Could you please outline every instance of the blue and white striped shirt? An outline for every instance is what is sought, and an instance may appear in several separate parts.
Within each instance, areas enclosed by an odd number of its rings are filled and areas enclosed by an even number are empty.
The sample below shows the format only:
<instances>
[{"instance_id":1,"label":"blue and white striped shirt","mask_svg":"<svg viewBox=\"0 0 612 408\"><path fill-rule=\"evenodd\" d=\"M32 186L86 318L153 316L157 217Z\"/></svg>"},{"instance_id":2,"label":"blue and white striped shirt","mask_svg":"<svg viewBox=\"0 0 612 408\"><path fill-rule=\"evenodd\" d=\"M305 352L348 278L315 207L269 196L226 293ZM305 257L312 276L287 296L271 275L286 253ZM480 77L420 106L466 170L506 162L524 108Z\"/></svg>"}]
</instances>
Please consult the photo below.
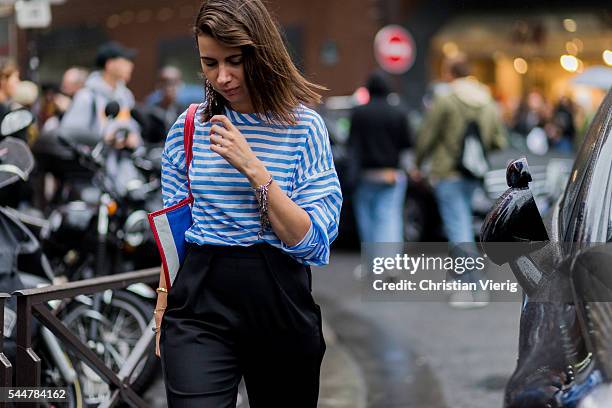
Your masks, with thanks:
<instances>
[{"instance_id":1,"label":"blue and white striped shirt","mask_svg":"<svg viewBox=\"0 0 612 408\"><path fill-rule=\"evenodd\" d=\"M311 109L301 106L296 110L297 125L277 125L268 123L263 116L258 114L241 114L226 107L225 114L245 137L254 153L264 164L280 188L297 204L310 215L311 227L301 242L289 248L271 231L266 231L259 240L260 221L256 198L247 178L230 165L223 157L210 150L209 132L211 124L201 122L201 115L204 105L200 105L196 114L192 161L189 176L194 203L192 207L193 224L186 234L186 242L200 244L248 246L260 242L266 242L283 250L299 262L309 265L323 265L329 262L330 245L337 235L342 196L336 171L334 165L327 130L321 117ZM164 207L172 206L188 196L185 156L183 141L185 111L170 129L162 156L162 190Z\"/></svg>"}]
</instances>

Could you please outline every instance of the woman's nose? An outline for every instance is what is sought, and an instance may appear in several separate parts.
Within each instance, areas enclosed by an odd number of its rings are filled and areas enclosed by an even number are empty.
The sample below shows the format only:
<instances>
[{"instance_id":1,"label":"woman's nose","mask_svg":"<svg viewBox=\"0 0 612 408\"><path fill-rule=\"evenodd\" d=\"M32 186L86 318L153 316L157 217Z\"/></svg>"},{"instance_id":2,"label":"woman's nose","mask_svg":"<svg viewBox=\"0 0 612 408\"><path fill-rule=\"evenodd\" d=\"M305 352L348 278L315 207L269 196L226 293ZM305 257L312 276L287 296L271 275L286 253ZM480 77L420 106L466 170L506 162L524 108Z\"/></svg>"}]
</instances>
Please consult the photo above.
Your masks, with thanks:
<instances>
[{"instance_id":1,"label":"woman's nose","mask_svg":"<svg viewBox=\"0 0 612 408\"><path fill-rule=\"evenodd\" d=\"M220 66L219 71L218 77L217 79L220 84L225 84L231 81L231 75L228 69L223 66Z\"/></svg>"}]
</instances>

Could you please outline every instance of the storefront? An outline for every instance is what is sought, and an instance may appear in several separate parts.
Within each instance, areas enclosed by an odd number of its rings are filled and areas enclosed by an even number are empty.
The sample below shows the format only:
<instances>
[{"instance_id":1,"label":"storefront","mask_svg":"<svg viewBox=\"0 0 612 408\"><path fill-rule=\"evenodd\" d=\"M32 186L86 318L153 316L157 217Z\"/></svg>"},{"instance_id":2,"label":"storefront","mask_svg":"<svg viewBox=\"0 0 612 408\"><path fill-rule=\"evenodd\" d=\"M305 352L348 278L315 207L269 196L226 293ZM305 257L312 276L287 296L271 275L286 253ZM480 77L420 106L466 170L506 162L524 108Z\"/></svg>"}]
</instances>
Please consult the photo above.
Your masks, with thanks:
<instances>
[{"instance_id":1,"label":"storefront","mask_svg":"<svg viewBox=\"0 0 612 408\"><path fill-rule=\"evenodd\" d=\"M611 57L606 57L612 48L612 28L602 16L591 12L552 13L489 14L481 13L452 18L431 40L430 62L435 77L441 61L446 56L451 57L461 52L467 55L474 65L474 74L491 87L496 98L507 112L514 111L529 92L538 92L547 100L554 102L565 96L575 99L586 109L591 109L601 102L602 92L596 89L574 85L572 79L594 66L607 65L612 65Z\"/></svg>"}]
</instances>

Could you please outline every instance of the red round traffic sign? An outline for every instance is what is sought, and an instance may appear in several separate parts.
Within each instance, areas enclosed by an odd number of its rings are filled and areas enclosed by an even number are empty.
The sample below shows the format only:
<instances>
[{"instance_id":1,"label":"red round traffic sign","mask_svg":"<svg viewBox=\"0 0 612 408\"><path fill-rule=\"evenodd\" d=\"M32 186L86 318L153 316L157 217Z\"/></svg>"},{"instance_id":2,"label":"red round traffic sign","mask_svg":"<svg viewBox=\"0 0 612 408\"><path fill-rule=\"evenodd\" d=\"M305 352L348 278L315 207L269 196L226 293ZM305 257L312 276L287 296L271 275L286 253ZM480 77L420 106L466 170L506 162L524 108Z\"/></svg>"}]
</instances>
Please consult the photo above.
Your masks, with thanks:
<instances>
[{"instance_id":1,"label":"red round traffic sign","mask_svg":"<svg viewBox=\"0 0 612 408\"><path fill-rule=\"evenodd\" d=\"M412 37L408 31L402 27L397 25L389 25L382 28L376 35L374 43L374 48L376 59L380 66L386 71L393 74L402 74L408 71L414 63L416 54L416 49L414 41Z\"/></svg>"}]
</instances>

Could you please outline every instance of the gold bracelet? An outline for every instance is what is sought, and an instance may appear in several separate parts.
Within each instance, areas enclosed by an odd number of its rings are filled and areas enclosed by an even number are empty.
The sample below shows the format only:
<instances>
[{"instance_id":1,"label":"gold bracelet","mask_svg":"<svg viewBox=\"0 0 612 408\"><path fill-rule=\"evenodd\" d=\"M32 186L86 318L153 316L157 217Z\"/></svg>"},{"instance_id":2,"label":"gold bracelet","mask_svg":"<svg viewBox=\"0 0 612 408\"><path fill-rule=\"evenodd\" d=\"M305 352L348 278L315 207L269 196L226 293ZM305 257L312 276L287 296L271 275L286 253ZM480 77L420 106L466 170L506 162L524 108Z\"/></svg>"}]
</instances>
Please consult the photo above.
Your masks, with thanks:
<instances>
[{"instance_id":1,"label":"gold bracelet","mask_svg":"<svg viewBox=\"0 0 612 408\"><path fill-rule=\"evenodd\" d=\"M166 293L167 295L168 291L167 289L162 287L158 287L156 290L157 293Z\"/></svg>"},{"instance_id":2,"label":"gold bracelet","mask_svg":"<svg viewBox=\"0 0 612 408\"><path fill-rule=\"evenodd\" d=\"M164 311L167 309L165 308L156 308L155 307L154 312Z\"/></svg>"}]
</instances>

